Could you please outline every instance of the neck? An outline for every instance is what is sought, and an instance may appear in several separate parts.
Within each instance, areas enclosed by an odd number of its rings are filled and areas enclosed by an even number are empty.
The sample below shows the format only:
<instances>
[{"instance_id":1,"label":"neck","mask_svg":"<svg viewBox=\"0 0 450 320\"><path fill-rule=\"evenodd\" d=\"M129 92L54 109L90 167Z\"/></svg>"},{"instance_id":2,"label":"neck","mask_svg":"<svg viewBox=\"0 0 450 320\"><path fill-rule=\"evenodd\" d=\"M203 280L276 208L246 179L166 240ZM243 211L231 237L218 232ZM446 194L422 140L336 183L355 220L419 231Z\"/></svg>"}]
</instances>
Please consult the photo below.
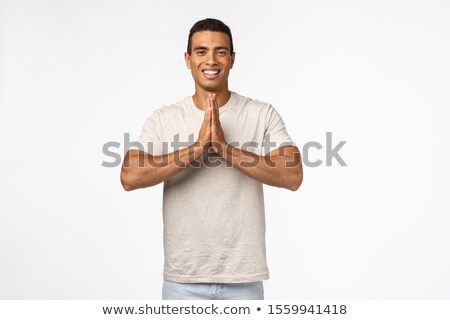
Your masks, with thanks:
<instances>
[{"instance_id":1,"label":"neck","mask_svg":"<svg viewBox=\"0 0 450 320\"><path fill-rule=\"evenodd\" d=\"M208 94L211 93L216 93L217 99L218 104L219 108L226 104L228 101L230 97L231 93L228 89L228 87L224 87L223 89L217 90L210 90L212 91L202 89L200 88L196 88L195 94L193 95L193 99L194 103L197 107L198 108L202 110L206 110L207 106L207 102Z\"/></svg>"}]
</instances>

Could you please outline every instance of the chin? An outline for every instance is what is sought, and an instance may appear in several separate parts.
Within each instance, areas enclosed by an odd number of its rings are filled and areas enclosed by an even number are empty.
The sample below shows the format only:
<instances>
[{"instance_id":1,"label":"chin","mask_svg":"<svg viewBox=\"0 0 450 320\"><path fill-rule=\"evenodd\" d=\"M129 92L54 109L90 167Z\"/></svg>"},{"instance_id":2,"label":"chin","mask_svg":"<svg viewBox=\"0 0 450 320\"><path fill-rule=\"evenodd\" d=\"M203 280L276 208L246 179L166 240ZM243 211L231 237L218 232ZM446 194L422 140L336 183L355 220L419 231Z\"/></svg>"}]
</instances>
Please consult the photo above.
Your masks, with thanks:
<instances>
[{"instance_id":1,"label":"chin","mask_svg":"<svg viewBox=\"0 0 450 320\"><path fill-rule=\"evenodd\" d=\"M206 91L215 92L215 91L219 91L220 87L216 86L208 86L200 85L199 87Z\"/></svg>"},{"instance_id":2,"label":"chin","mask_svg":"<svg viewBox=\"0 0 450 320\"><path fill-rule=\"evenodd\" d=\"M204 90L211 91L218 91L226 86L226 85L221 83L219 84L200 84L200 87L204 89Z\"/></svg>"}]
</instances>

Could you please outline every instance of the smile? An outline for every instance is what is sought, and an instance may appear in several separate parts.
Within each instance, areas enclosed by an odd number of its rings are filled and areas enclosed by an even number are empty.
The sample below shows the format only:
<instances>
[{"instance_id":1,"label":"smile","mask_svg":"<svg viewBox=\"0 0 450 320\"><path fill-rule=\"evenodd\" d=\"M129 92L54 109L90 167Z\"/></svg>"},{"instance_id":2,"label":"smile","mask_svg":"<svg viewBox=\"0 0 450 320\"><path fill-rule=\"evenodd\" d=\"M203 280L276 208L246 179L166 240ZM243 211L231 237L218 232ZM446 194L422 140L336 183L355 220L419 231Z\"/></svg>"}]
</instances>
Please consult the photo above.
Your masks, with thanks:
<instances>
[{"instance_id":1,"label":"smile","mask_svg":"<svg viewBox=\"0 0 450 320\"><path fill-rule=\"evenodd\" d=\"M220 72L220 70L205 69L201 71L203 72L202 73L206 76L205 77L209 79L213 79L217 77Z\"/></svg>"}]
</instances>

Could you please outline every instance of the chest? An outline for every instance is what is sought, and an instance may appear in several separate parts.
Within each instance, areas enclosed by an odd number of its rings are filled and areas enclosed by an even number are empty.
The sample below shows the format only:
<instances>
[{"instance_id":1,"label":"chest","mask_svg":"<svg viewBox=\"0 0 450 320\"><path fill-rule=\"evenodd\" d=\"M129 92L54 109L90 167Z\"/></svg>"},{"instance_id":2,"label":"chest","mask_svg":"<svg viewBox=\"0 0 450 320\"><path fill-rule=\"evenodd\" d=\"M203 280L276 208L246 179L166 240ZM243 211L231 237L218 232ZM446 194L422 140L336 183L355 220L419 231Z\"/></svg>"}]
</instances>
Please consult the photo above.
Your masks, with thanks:
<instances>
[{"instance_id":1,"label":"chest","mask_svg":"<svg viewBox=\"0 0 450 320\"><path fill-rule=\"evenodd\" d=\"M246 112L227 112L220 112L220 122L226 141L234 146L250 151L260 155L262 141L263 141L266 128L264 119L258 113ZM196 115L186 115L181 114L168 118L162 118L163 140L168 143L168 151L172 152L194 144L198 137L199 131L203 122L203 117Z\"/></svg>"}]
</instances>

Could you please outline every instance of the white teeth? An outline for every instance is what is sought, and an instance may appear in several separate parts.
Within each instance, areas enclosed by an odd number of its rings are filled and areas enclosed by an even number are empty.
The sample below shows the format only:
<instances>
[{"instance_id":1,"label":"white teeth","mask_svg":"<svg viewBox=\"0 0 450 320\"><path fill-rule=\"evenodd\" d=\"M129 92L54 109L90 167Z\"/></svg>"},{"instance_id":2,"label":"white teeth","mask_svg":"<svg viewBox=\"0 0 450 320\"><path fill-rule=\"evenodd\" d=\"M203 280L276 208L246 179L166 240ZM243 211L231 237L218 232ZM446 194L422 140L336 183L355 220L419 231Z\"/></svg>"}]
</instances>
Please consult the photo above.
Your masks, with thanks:
<instances>
[{"instance_id":1,"label":"white teeth","mask_svg":"<svg viewBox=\"0 0 450 320\"><path fill-rule=\"evenodd\" d=\"M217 70L203 70L203 73L213 75L217 74L220 72Z\"/></svg>"}]
</instances>

